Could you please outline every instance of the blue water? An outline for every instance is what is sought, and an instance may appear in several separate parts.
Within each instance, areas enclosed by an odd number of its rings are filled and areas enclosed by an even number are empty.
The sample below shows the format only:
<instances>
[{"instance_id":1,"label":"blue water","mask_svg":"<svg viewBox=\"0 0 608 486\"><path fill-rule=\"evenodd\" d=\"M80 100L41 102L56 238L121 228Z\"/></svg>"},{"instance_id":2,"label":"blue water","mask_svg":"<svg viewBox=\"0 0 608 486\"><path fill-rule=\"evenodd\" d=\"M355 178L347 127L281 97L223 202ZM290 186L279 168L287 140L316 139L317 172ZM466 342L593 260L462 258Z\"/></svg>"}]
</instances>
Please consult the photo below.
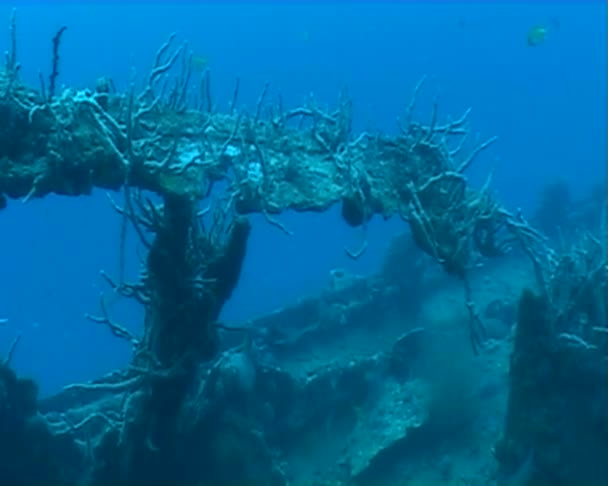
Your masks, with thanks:
<instances>
[{"instance_id":1,"label":"blue water","mask_svg":"<svg viewBox=\"0 0 608 486\"><path fill-rule=\"evenodd\" d=\"M506 206L532 212L543 184L565 177L578 195L606 176L606 2L579 1L566 3L480 2L269 3L233 2L167 4L138 2L70 3L53 2L1 4L0 25L5 18L6 26L0 47L8 49L8 26L12 5L18 8L18 54L24 82L38 88L38 72L50 72L51 38L60 26L67 25L62 44L59 86L92 87L98 77L109 76L124 90L133 66L142 80L157 49L173 31L199 55L207 57L212 71L213 97L220 108L229 105L236 76L241 78L240 103L252 107L266 82L271 82L271 93L282 93L285 105L297 105L312 93L323 103L333 104L341 87L347 84L355 105L355 130L376 129L395 133L396 119L410 99L412 89L423 74L429 75L416 115L428 121L432 100L438 95L442 115L455 117L472 106L471 124L483 139L498 134L499 142L481 156L470 172L474 184L495 168L494 187ZM90 379L127 362L130 350L103 327L85 320L84 313L97 313L99 291L108 290L98 273L102 269L116 275L120 222L101 191L90 197L37 199L25 205L15 200L0 215L0 317L10 319L0 330L0 353L18 333L23 336L13 362L18 372L37 378L45 395L68 383ZM345 256L343 246L357 247L362 232L346 227L335 209L323 214L284 214L280 220L295 234L290 238L256 216L242 280L222 316L228 320L246 319L322 289L332 268L343 267L360 274L374 271L391 236L405 227L402 221L373 221L369 229L369 251L356 263ZM131 329L140 329L141 309L119 300L111 305L112 316ZM538 24L551 26L545 42L531 49L525 42L529 28Z\"/></svg>"}]
</instances>

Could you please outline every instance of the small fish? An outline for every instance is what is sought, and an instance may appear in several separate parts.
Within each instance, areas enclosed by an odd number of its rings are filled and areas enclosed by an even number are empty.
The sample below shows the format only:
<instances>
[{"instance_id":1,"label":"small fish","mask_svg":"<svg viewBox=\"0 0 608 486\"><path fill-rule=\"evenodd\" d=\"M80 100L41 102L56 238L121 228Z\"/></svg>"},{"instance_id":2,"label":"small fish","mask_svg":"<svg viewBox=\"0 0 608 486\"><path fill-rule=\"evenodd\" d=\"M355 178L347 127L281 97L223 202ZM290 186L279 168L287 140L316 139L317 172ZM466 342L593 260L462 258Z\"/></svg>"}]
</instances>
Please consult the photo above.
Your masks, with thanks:
<instances>
[{"instance_id":1,"label":"small fish","mask_svg":"<svg viewBox=\"0 0 608 486\"><path fill-rule=\"evenodd\" d=\"M547 34L549 30L548 26L542 25L537 25L533 27L528 31L527 40L527 45L530 47L534 47L543 43L546 39Z\"/></svg>"},{"instance_id":2,"label":"small fish","mask_svg":"<svg viewBox=\"0 0 608 486\"><path fill-rule=\"evenodd\" d=\"M8 321L8 319L6 318L0 318L0 325L3 325L7 323Z\"/></svg>"},{"instance_id":3,"label":"small fish","mask_svg":"<svg viewBox=\"0 0 608 486\"><path fill-rule=\"evenodd\" d=\"M307 28L299 32L299 38L300 42L307 43L311 41L312 37L311 30Z\"/></svg>"},{"instance_id":4,"label":"small fish","mask_svg":"<svg viewBox=\"0 0 608 486\"><path fill-rule=\"evenodd\" d=\"M529 29L527 37L527 45L532 48L541 44L546 40L547 36L550 32L558 31L560 27L560 23L559 19L554 17L550 19L550 22L546 24L538 24Z\"/></svg>"},{"instance_id":5,"label":"small fish","mask_svg":"<svg viewBox=\"0 0 608 486\"><path fill-rule=\"evenodd\" d=\"M201 72L205 70L208 66L209 64L209 60L206 56L198 55L193 55L191 59L191 66L193 70L194 71Z\"/></svg>"}]
</instances>

